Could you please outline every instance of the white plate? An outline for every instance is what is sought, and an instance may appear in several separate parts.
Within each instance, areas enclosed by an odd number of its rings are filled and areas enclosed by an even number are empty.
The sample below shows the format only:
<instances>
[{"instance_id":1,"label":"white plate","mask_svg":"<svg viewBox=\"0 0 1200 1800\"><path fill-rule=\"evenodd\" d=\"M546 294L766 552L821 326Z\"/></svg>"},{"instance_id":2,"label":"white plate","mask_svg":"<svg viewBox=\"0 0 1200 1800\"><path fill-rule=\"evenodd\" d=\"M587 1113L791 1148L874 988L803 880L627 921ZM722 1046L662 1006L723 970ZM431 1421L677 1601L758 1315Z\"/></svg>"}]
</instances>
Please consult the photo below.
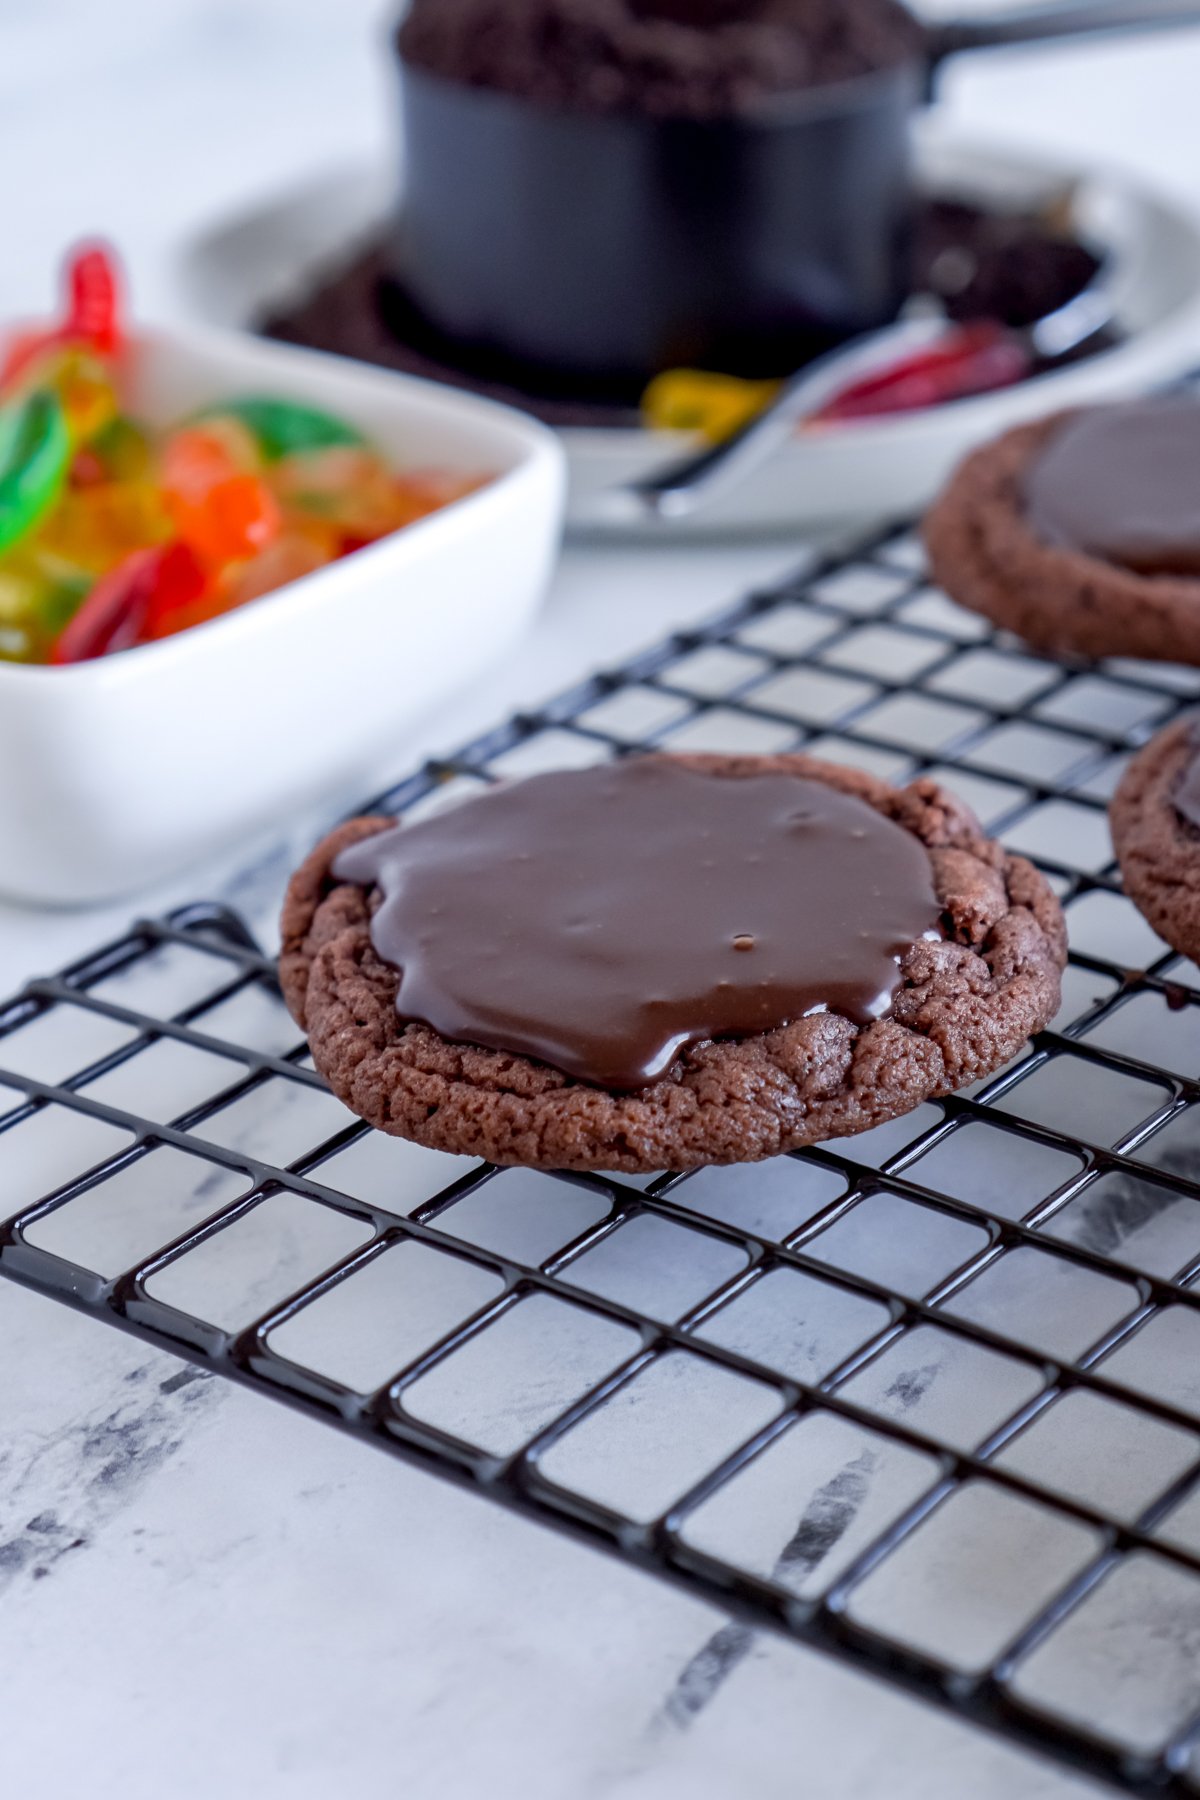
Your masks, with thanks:
<instances>
[{"instance_id":1,"label":"white plate","mask_svg":"<svg viewBox=\"0 0 1200 1800\"><path fill-rule=\"evenodd\" d=\"M427 464L494 476L486 487L406 529L214 621L125 653L62 669L0 663L0 893L76 904L132 891L276 820L290 809L364 778L404 725L479 671L522 632L545 588L557 548L563 491L563 456L554 435L519 413L430 383L247 337L190 327L138 337L132 348L130 406L134 414L163 424L224 396L255 391L295 398L339 414L363 429L399 467Z\"/></svg>"},{"instance_id":2,"label":"white plate","mask_svg":"<svg viewBox=\"0 0 1200 1800\"><path fill-rule=\"evenodd\" d=\"M1182 209L1120 173L1082 170L1022 153L973 146L954 137L929 118L917 134L921 181L931 191L1017 204L1073 185L1078 225L1086 238L1113 251L1117 320L1127 340L1111 351L1000 393L952 403L918 415L848 425L798 438L749 479L691 520L646 529L677 534L790 531L821 523L910 514L926 505L957 460L970 446L1019 421L1062 406L1132 393L1178 375L1200 359L1200 224ZM207 320L244 329L265 308L300 296L323 266L334 265L375 230L388 208L389 184L378 171L359 168L332 173L208 229L185 247L177 270L184 302ZM593 504L597 495L680 454L688 438L628 430L570 429L563 432L570 472L568 524L580 530L603 528Z\"/></svg>"}]
</instances>

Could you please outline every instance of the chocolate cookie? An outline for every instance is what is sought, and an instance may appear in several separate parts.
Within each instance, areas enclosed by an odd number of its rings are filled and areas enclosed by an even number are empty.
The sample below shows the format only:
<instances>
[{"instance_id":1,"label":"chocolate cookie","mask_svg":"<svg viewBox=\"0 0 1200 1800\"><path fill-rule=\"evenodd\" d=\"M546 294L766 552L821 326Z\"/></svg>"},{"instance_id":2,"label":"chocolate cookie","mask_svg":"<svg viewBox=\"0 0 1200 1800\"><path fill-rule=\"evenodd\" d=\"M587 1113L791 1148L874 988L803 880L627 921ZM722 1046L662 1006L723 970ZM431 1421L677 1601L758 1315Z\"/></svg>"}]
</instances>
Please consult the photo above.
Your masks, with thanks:
<instances>
[{"instance_id":1,"label":"chocolate cookie","mask_svg":"<svg viewBox=\"0 0 1200 1800\"><path fill-rule=\"evenodd\" d=\"M1200 402L1190 396L1174 396L1064 413L1011 431L967 458L925 520L925 536L934 577L954 599L1048 651L1093 657L1123 655L1200 664Z\"/></svg>"},{"instance_id":2,"label":"chocolate cookie","mask_svg":"<svg viewBox=\"0 0 1200 1800\"><path fill-rule=\"evenodd\" d=\"M1126 891L1153 928L1171 947L1191 958L1200 957L1200 724L1193 718L1180 721L1154 737L1129 764L1111 804L1110 816L1113 839Z\"/></svg>"},{"instance_id":3,"label":"chocolate cookie","mask_svg":"<svg viewBox=\"0 0 1200 1800\"><path fill-rule=\"evenodd\" d=\"M377 1128L444 1150L533 1167L639 1172L756 1160L881 1123L997 1069L1056 1012L1066 939L1060 907L1032 865L985 838L965 806L926 779L897 791L865 774L798 756L650 758L530 779L397 831L393 819L359 819L336 830L294 875L283 911L280 975L288 1005L308 1035L315 1063L341 1099Z\"/></svg>"}]
</instances>

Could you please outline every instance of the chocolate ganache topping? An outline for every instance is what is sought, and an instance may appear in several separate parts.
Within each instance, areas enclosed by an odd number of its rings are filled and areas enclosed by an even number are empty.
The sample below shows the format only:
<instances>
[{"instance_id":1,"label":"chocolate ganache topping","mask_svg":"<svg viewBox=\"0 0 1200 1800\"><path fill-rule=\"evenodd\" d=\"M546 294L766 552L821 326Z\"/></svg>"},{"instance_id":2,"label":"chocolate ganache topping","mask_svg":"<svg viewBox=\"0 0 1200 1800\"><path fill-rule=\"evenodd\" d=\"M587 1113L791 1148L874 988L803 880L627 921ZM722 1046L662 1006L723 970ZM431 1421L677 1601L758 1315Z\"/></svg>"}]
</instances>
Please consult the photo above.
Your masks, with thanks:
<instances>
[{"instance_id":1,"label":"chocolate ganache topping","mask_svg":"<svg viewBox=\"0 0 1200 1800\"><path fill-rule=\"evenodd\" d=\"M683 1047L705 1039L763 1033L814 1012L832 1010L861 1026L888 1013L900 982L900 958L921 937L936 933L940 912L928 853L917 838L861 800L814 780L776 771L742 775L713 772L667 758L649 756L589 770L546 774L499 789L424 821L370 837L340 854L334 877L380 890L370 935L379 958L400 971L397 1011L448 1038L537 1058L589 1083L613 1090L638 1090L662 1076Z\"/></svg>"},{"instance_id":2,"label":"chocolate ganache topping","mask_svg":"<svg viewBox=\"0 0 1200 1800\"><path fill-rule=\"evenodd\" d=\"M1068 419L1025 471L1023 499L1027 522L1036 536L1049 545L1080 551L1143 576L1200 577L1200 402L1186 396L1173 396L1095 408Z\"/></svg>"}]
</instances>

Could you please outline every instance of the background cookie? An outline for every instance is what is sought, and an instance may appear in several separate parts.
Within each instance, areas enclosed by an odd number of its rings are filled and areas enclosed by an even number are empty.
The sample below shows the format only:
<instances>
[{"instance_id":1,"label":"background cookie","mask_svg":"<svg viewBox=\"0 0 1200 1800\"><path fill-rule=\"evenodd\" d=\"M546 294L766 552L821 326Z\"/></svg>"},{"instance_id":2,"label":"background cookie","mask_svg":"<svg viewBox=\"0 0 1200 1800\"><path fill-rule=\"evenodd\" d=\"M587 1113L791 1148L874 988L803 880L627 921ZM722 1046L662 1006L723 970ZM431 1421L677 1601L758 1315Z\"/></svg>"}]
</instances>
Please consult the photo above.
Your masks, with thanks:
<instances>
[{"instance_id":1,"label":"background cookie","mask_svg":"<svg viewBox=\"0 0 1200 1800\"><path fill-rule=\"evenodd\" d=\"M1200 664L1200 577L1175 574L1145 574L1036 535L1028 520L1023 485L1030 467L1068 423L1085 414L1061 413L1011 431L967 457L925 519L924 534L934 579L958 602L1048 651L1092 657L1123 655Z\"/></svg>"},{"instance_id":2,"label":"background cookie","mask_svg":"<svg viewBox=\"0 0 1200 1800\"><path fill-rule=\"evenodd\" d=\"M689 767L730 779L778 772L820 782L859 798L918 838L927 849L947 938L916 943L901 962L902 981L889 1016L861 1027L828 1012L753 1036L692 1045L681 1053L668 1074L637 1093L610 1093L530 1058L449 1040L396 1014L398 974L375 954L369 927L378 894L334 878L331 865L348 845L391 826L391 819L362 819L342 827L316 849L292 880L284 910L281 978L288 1005L309 1036L315 1063L340 1098L374 1126L436 1148L535 1167L638 1172L757 1160L814 1142L870 1128L985 1075L1007 1061L1057 1011L1066 937L1060 908L1046 882L1028 862L986 839L965 806L926 779L897 791L865 774L798 756L677 759Z\"/></svg>"}]
</instances>

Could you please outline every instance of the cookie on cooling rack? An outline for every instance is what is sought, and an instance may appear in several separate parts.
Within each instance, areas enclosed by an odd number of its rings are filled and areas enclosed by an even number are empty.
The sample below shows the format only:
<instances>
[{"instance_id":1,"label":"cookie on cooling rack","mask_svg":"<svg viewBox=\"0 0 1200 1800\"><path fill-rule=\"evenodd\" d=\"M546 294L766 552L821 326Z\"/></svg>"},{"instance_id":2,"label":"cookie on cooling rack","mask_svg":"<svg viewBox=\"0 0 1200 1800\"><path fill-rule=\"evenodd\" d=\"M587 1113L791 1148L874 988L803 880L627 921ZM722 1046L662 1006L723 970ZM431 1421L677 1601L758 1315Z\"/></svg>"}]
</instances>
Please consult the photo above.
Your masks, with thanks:
<instances>
[{"instance_id":1,"label":"cookie on cooling rack","mask_svg":"<svg viewBox=\"0 0 1200 1800\"><path fill-rule=\"evenodd\" d=\"M934 577L955 600L1048 651L1094 657L1118 655L1200 664L1200 398L1175 395L1068 412L1012 430L966 458L928 515L924 532Z\"/></svg>"},{"instance_id":2,"label":"cookie on cooling rack","mask_svg":"<svg viewBox=\"0 0 1200 1800\"><path fill-rule=\"evenodd\" d=\"M1110 806L1112 834L1126 892L1155 931L1174 949L1191 958L1200 958L1200 720L1191 718L1180 721L1158 734L1131 760Z\"/></svg>"},{"instance_id":3,"label":"cookie on cooling rack","mask_svg":"<svg viewBox=\"0 0 1200 1800\"><path fill-rule=\"evenodd\" d=\"M408 826L372 817L341 826L293 876L283 914L282 990L333 1092L375 1127L438 1149L539 1168L639 1172L754 1160L877 1125L995 1070L1056 1012L1066 944L1062 913L1048 885L1029 863L988 840L964 806L927 779L898 791L865 774L793 754L767 757L652 756L515 782Z\"/></svg>"}]
</instances>

